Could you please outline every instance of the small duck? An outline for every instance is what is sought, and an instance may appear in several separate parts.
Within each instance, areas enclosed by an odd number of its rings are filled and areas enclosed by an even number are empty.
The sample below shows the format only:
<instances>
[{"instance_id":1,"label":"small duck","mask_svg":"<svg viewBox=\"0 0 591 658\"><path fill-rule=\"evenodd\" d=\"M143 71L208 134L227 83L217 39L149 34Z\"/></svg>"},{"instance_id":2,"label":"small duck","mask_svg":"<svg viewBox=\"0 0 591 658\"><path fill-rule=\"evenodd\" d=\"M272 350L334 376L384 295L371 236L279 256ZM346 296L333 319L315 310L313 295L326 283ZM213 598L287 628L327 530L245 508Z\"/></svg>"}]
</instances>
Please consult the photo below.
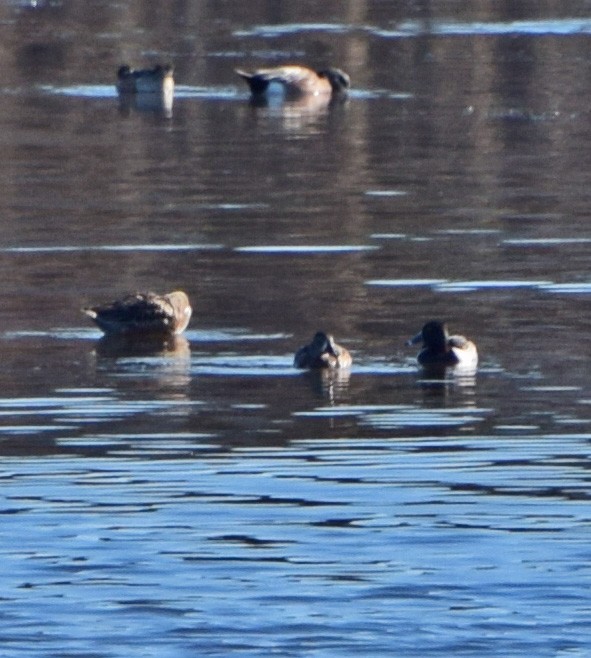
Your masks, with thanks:
<instances>
[{"instance_id":1,"label":"small duck","mask_svg":"<svg viewBox=\"0 0 591 658\"><path fill-rule=\"evenodd\" d=\"M151 69L132 69L127 65L123 65L118 69L117 78L117 88L119 92L123 94L136 93L159 93L172 95L174 91L173 65L169 64L159 64Z\"/></svg>"},{"instance_id":2,"label":"small duck","mask_svg":"<svg viewBox=\"0 0 591 658\"><path fill-rule=\"evenodd\" d=\"M106 335L121 334L139 334L150 335L159 334L168 335L181 334L187 326L191 317L192 311L187 295L181 291L175 291L161 296L150 292L132 294L108 304L82 309L99 327Z\"/></svg>"},{"instance_id":3,"label":"small duck","mask_svg":"<svg viewBox=\"0 0 591 658\"><path fill-rule=\"evenodd\" d=\"M317 331L311 343L300 348L296 353L294 359L294 367L302 369L308 368L315 369L321 369L328 368L333 369L350 367L352 362L352 358L348 350L336 343L332 335Z\"/></svg>"},{"instance_id":4,"label":"small duck","mask_svg":"<svg viewBox=\"0 0 591 658\"><path fill-rule=\"evenodd\" d=\"M461 335L449 335L446 324L439 321L428 321L419 333L407 342L407 345L413 345L422 341L423 348L417 357L418 363L424 367L461 366L465 368L476 368L478 361L478 353L474 343Z\"/></svg>"},{"instance_id":5,"label":"small duck","mask_svg":"<svg viewBox=\"0 0 591 658\"><path fill-rule=\"evenodd\" d=\"M348 75L338 68L329 68L317 71L298 65L287 65L278 67L256 70L250 73L236 68L236 73L247 82L253 96L258 97L266 94L279 92L287 97L296 98L306 95L319 95L344 94L350 86L350 79Z\"/></svg>"}]
</instances>

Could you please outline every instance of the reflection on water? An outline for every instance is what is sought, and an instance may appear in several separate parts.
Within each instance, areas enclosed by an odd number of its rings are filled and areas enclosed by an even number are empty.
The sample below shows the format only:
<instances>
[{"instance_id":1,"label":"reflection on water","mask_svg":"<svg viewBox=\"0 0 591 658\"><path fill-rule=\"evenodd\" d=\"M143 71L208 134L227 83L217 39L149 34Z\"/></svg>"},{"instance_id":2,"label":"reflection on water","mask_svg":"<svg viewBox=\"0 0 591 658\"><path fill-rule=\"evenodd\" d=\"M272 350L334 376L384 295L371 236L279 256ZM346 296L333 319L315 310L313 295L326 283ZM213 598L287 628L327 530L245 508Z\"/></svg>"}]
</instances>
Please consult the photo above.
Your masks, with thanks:
<instances>
[{"instance_id":1,"label":"reflection on water","mask_svg":"<svg viewBox=\"0 0 591 658\"><path fill-rule=\"evenodd\" d=\"M319 118L326 118L329 112L341 111L348 100L344 97L333 98L331 95L323 94L318 95L305 95L295 100L286 100L280 96L272 95L267 95L251 97L249 101L256 119L275 119L280 121L282 129L286 132L321 134L321 127L317 125Z\"/></svg>"},{"instance_id":2,"label":"reflection on water","mask_svg":"<svg viewBox=\"0 0 591 658\"><path fill-rule=\"evenodd\" d=\"M464 389L475 389L477 379L477 369L472 366L459 365L451 367L438 366L434 365L427 367L422 367L421 372L420 385L426 390L433 392L439 391L443 393L451 388L456 387Z\"/></svg>"},{"instance_id":3,"label":"reflection on water","mask_svg":"<svg viewBox=\"0 0 591 658\"><path fill-rule=\"evenodd\" d=\"M148 112L163 116L165 118L171 118L173 114L173 102L174 98L172 93L143 93L139 94L119 93L119 108L122 116L127 116L133 111Z\"/></svg>"},{"instance_id":4,"label":"reflection on water","mask_svg":"<svg viewBox=\"0 0 591 658\"><path fill-rule=\"evenodd\" d=\"M105 335L97 342L96 352L99 357L114 358L137 356L159 356L177 359L190 359L190 349L189 344L185 336L179 335L161 336L155 335L133 336L126 334Z\"/></svg>"},{"instance_id":5,"label":"reflection on water","mask_svg":"<svg viewBox=\"0 0 591 658\"><path fill-rule=\"evenodd\" d=\"M2 656L350 656L581 657L590 654L589 608L588 491L591 393L589 387L589 148L587 42L590 22L575 3L390 3L379 2L303 3L162 3L156 16L137 1L91 3L13 2L0 6L2 44L0 201L2 300L0 383L2 614ZM115 298L118 290L185 289L196 309L187 334L157 342L105 337L83 323L78 309L91 299ZM296 62L314 66L337 65L350 72L355 86L342 104L313 96L300 102L252 106L233 69ZM477 340L481 362L477 373L422 371L403 343L430 317L444 318ZM120 61L172 60L177 80L173 104L144 96L118 99L113 79ZM293 367L294 344L321 326L330 327L354 353L351 370L301 372Z\"/></svg>"},{"instance_id":6,"label":"reflection on water","mask_svg":"<svg viewBox=\"0 0 591 658\"><path fill-rule=\"evenodd\" d=\"M306 371L301 374L302 378L305 380L317 397L328 400L333 405L347 399L347 395L351 376L351 369L347 368L327 369L323 368Z\"/></svg>"},{"instance_id":7,"label":"reflection on water","mask_svg":"<svg viewBox=\"0 0 591 658\"><path fill-rule=\"evenodd\" d=\"M190 382L191 353L188 341L184 336L172 336L164 338L152 337L145 337L138 339L122 336L105 336L97 342L95 350L97 358L97 366L107 370L115 370L121 375L131 377L142 377L148 380L145 385L146 389L158 391L165 384L167 392L175 388L181 389L188 386ZM111 363L115 359L115 366Z\"/></svg>"}]
</instances>

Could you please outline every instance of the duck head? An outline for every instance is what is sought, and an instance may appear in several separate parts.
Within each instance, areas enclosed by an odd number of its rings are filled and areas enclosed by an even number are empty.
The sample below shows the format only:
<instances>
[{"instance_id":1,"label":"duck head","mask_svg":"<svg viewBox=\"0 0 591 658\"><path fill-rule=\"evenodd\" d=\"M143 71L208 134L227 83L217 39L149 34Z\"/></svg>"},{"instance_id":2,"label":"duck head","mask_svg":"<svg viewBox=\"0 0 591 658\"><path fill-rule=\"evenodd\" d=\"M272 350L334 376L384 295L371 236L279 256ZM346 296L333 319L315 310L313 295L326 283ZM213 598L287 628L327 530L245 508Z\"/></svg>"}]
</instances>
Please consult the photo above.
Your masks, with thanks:
<instances>
[{"instance_id":1,"label":"duck head","mask_svg":"<svg viewBox=\"0 0 591 658\"><path fill-rule=\"evenodd\" d=\"M350 88L350 76L340 69L336 68L328 68L318 71L317 73L319 77L327 79L331 86L334 93L340 93L344 92Z\"/></svg>"},{"instance_id":2,"label":"duck head","mask_svg":"<svg viewBox=\"0 0 591 658\"><path fill-rule=\"evenodd\" d=\"M412 338L407 343L407 345L414 345L422 341L425 346L437 351L444 351L446 348L448 337L447 325L443 322L433 320L426 323L418 334Z\"/></svg>"}]
</instances>

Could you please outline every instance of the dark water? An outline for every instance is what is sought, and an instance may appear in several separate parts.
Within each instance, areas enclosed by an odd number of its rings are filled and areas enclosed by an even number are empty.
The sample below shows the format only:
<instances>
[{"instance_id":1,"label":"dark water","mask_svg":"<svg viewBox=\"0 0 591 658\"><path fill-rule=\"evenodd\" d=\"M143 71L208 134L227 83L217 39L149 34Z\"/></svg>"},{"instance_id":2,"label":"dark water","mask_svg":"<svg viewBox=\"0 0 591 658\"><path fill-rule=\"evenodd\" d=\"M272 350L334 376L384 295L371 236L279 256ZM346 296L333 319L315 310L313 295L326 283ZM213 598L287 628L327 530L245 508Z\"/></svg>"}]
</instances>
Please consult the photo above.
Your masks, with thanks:
<instances>
[{"instance_id":1,"label":"dark water","mask_svg":"<svg viewBox=\"0 0 591 658\"><path fill-rule=\"evenodd\" d=\"M434 3L348 2L160 2L130 2L4 2L0 8L0 142L0 278L0 451L2 455L0 655L9 657L354 656L587 657L591 652L589 444L591 440L589 222L591 20L587 2ZM195 308L187 335L158 350L104 341L78 309L135 289L173 290L186 289ZM293 61L343 67L353 78L353 91L346 103L253 107L232 68ZM476 339L482 360L477 376L426 380L404 341L434 316ZM175 64L177 89L172 110L148 103L120 104L113 85L117 65L167 61ZM354 355L352 372L320 376L293 371L292 353L320 327L331 331Z\"/></svg>"}]
</instances>

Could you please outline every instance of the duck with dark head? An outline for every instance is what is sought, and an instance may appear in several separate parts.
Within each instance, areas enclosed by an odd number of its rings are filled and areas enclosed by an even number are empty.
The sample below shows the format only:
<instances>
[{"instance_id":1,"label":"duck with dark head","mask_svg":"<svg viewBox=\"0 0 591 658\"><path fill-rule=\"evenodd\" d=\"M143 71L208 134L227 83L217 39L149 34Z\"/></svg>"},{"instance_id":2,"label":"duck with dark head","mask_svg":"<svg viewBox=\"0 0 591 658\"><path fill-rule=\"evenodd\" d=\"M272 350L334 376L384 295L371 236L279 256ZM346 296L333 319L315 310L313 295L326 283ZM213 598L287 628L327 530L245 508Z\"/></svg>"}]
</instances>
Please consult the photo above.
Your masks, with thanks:
<instances>
[{"instance_id":1,"label":"duck with dark head","mask_svg":"<svg viewBox=\"0 0 591 658\"><path fill-rule=\"evenodd\" d=\"M475 344L462 335L450 335L446 323L435 320L426 323L418 334L408 341L406 345L414 345L422 342L423 347L417 357L419 364L426 368L435 367L458 366L465 368L476 368L478 361L478 353Z\"/></svg>"},{"instance_id":2,"label":"duck with dark head","mask_svg":"<svg viewBox=\"0 0 591 658\"><path fill-rule=\"evenodd\" d=\"M332 335L319 331L315 335L311 343L300 348L296 353L294 359L294 367L302 369L330 369L347 368L351 366L352 360L350 353L347 349L337 344Z\"/></svg>"},{"instance_id":3,"label":"duck with dark head","mask_svg":"<svg viewBox=\"0 0 591 658\"><path fill-rule=\"evenodd\" d=\"M140 94L144 93L151 94L159 93L172 95L174 91L174 70L171 64L158 64L150 69L133 69L126 65L120 66L117 73L117 89L120 94Z\"/></svg>"}]
</instances>

